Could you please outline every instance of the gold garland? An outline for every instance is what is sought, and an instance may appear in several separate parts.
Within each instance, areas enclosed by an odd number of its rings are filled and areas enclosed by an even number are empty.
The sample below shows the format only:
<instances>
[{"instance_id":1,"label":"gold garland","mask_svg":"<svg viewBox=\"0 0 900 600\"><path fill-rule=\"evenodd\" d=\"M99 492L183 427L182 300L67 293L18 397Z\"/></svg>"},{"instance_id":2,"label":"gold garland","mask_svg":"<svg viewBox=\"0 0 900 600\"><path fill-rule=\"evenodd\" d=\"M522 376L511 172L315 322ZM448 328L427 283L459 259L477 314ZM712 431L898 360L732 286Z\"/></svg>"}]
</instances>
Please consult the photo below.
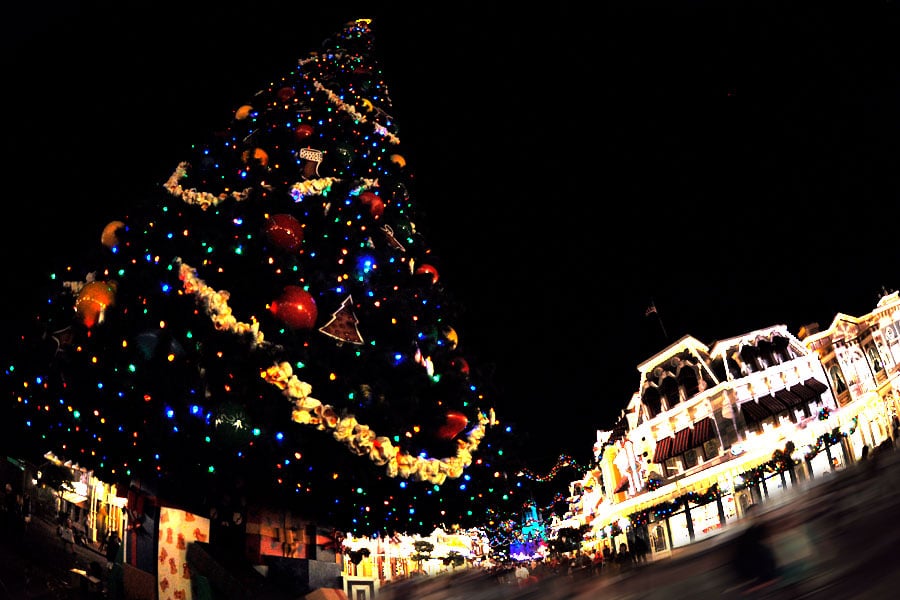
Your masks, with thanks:
<instances>
[{"instance_id":1,"label":"gold garland","mask_svg":"<svg viewBox=\"0 0 900 600\"><path fill-rule=\"evenodd\" d=\"M378 466L385 466L388 476L429 482L436 485L442 485L447 478L457 479L472 462L472 454L478 447L486 432L486 427L497 423L493 408L487 415L479 410L478 422L469 432L465 439L458 440L455 456L440 459L417 457L404 452L385 436L380 436L368 426L359 422L352 415L341 417L334 408L310 396L312 386L296 377L289 362L282 362L261 372L261 377L267 382L277 387L293 404L291 420L299 424L313 426L320 430L330 430L334 438L356 455L366 456ZM176 262L185 293L194 295L218 330L249 337L253 346L268 345L255 318L251 318L252 323L244 323L237 320L228 304L229 292L215 290L198 277L195 269L177 257Z\"/></svg>"},{"instance_id":2,"label":"gold garland","mask_svg":"<svg viewBox=\"0 0 900 600\"><path fill-rule=\"evenodd\" d=\"M230 198L239 201L245 200L250 196L251 188L247 188L242 191L229 194L224 193L217 195L212 194L208 192L199 192L194 188L186 190L179 184L180 180L187 176L188 162L181 161L178 165L173 173L169 178L164 185L165 189L175 196L179 197L188 204L198 205L202 210L206 210L211 206L215 206Z\"/></svg>"}]
</instances>

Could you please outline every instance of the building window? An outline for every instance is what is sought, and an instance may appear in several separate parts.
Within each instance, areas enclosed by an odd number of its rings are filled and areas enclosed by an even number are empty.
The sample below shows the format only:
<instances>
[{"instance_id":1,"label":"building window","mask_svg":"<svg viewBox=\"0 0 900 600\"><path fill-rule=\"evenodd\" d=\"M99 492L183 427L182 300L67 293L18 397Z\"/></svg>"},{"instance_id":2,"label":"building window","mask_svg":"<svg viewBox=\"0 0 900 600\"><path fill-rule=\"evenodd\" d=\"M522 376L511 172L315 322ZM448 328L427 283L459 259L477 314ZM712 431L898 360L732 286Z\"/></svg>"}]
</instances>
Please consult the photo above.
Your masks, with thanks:
<instances>
[{"instance_id":1,"label":"building window","mask_svg":"<svg viewBox=\"0 0 900 600\"><path fill-rule=\"evenodd\" d=\"M880 373L883 369L882 361L874 344L869 344L866 348L866 352L873 371L875 373Z\"/></svg>"},{"instance_id":2,"label":"building window","mask_svg":"<svg viewBox=\"0 0 900 600\"><path fill-rule=\"evenodd\" d=\"M840 394L844 392L848 389L841 371L837 365L833 365L829 370L829 376L836 393Z\"/></svg>"},{"instance_id":3,"label":"building window","mask_svg":"<svg viewBox=\"0 0 900 600\"><path fill-rule=\"evenodd\" d=\"M724 418L722 408L715 410L715 421L718 427L719 435L721 438L724 449L729 449L732 445L738 441L738 435L731 417L725 417Z\"/></svg>"},{"instance_id":4,"label":"building window","mask_svg":"<svg viewBox=\"0 0 900 600\"><path fill-rule=\"evenodd\" d=\"M677 458L673 457L667 459L664 466L665 470L664 477L669 477L677 474L681 471L680 460Z\"/></svg>"},{"instance_id":5,"label":"building window","mask_svg":"<svg viewBox=\"0 0 900 600\"><path fill-rule=\"evenodd\" d=\"M695 448L691 448L685 452L684 457L684 465L685 469L690 468L698 464L698 457L697 452Z\"/></svg>"},{"instance_id":6,"label":"building window","mask_svg":"<svg viewBox=\"0 0 900 600\"><path fill-rule=\"evenodd\" d=\"M716 438L712 438L704 443L702 447L703 455L705 460L710 460L717 457L719 454L719 442Z\"/></svg>"}]
</instances>

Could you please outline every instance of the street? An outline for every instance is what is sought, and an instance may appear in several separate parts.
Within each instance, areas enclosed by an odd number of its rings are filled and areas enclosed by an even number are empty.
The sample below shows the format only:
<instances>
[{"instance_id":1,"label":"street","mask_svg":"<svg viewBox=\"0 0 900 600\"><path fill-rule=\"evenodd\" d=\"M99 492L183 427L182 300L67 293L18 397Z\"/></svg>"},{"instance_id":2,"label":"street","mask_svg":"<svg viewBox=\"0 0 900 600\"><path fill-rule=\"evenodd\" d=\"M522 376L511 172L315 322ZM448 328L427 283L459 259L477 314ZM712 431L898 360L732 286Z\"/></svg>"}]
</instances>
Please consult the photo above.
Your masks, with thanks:
<instances>
[{"instance_id":1,"label":"street","mask_svg":"<svg viewBox=\"0 0 900 600\"><path fill-rule=\"evenodd\" d=\"M896 516L900 508L900 451L888 450L843 471L832 473L772 505L762 507L752 520L765 525L769 534L765 541L775 555L779 576L772 584L755 590L740 580L735 562L737 540L750 523L740 522L715 537L675 550L672 555L617 573L611 571L578 580L558 575L522 588L511 585L499 585L483 574L462 572L418 582L411 581L382 588L379 600L407 598L434 600L465 597L470 600L495 599L587 600L598 598L614 600L690 600L713 598L746 598L754 600L782 600L815 599L868 600L895 597L900 566L900 523Z\"/></svg>"},{"instance_id":2,"label":"street","mask_svg":"<svg viewBox=\"0 0 900 600\"><path fill-rule=\"evenodd\" d=\"M617 573L612 571L576 580L566 576L555 576L524 587L501 583L484 572L470 569L444 575L384 585L378 600L434 600L465 597L469 600L520 598L586 600L597 597L620 600L683 600L701 598L738 597L759 600L831 599L854 600L894 597L900 565L900 519L900 451L889 450L840 472L834 472L776 503L765 505L750 520L765 525L769 535L765 540L776 556L779 578L761 590L749 591L739 578L735 564L736 540L750 523L739 522L715 537L675 550L671 555ZM83 599L103 597L84 587L85 580L71 577L70 569L91 570L91 562L104 574L108 573L105 558L94 549L77 546L74 555L65 553L54 524L36 517L21 543L7 537L0 546L0 600L43 599Z\"/></svg>"},{"instance_id":3,"label":"street","mask_svg":"<svg viewBox=\"0 0 900 600\"><path fill-rule=\"evenodd\" d=\"M0 544L0 600L37 599L79 599L98 598L102 596L87 588L88 580L73 573L70 569L77 569L89 573L93 570L99 570L105 580L108 571L105 557L95 549L76 545L74 553L66 552L57 533L56 524L35 516L20 540L14 533L7 532Z\"/></svg>"}]
</instances>

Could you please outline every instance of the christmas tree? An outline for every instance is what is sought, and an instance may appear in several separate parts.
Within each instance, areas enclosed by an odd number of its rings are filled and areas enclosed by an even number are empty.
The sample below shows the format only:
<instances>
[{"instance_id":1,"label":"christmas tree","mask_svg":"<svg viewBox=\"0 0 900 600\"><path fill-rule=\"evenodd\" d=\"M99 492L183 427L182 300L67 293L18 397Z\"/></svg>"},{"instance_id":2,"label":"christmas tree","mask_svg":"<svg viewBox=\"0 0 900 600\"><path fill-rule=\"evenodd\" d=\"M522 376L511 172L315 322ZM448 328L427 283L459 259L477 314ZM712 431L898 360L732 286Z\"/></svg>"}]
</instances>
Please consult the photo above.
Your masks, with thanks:
<instances>
[{"instance_id":1,"label":"christmas tree","mask_svg":"<svg viewBox=\"0 0 900 600\"><path fill-rule=\"evenodd\" d=\"M79 254L51 277L47 299L8 374L15 383L7 426L25 434L27 449L38 455L48 451L88 469L107 482L149 481L163 500L202 512L220 494L238 490L252 501L293 507L311 518L354 532L431 530L437 523L479 524L515 493L494 462L503 452L487 438L497 421L478 365L469 365L458 334L461 308L441 281L438 258L416 225L416 190L375 49L372 21L353 20L284 75L235 108L232 120L173 164L171 177L145 193L129 190L134 202L118 220L98 224L97 246Z\"/></svg>"}]
</instances>

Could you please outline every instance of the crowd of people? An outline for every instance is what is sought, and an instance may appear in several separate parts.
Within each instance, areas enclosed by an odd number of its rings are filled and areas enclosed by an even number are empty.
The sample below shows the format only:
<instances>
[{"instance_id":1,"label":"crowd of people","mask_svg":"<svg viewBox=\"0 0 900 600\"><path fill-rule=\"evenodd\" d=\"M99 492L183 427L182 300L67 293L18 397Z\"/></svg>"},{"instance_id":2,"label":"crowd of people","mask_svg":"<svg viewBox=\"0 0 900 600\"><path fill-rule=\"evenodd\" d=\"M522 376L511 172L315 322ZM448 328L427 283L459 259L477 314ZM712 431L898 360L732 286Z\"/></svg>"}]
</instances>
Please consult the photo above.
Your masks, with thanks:
<instances>
[{"instance_id":1,"label":"crowd of people","mask_svg":"<svg viewBox=\"0 0 900 600\"><path fill-rule=\"evenodd\" d=\"M573 586L591 586L592 582L615 581L618 576L626 576L648 562L649 544L637 536L630 543L620 542L617 546L608 540L605 545L589 551L581 549L565 553L518 561L511 560L490 565L450 571L432 576L414 576L391 580L380 588L378 597L388 600L419 598L470 597L474 600L485 598L548 598L567 597Z\"/></svg>"},{"instance_id":2,"label":"crowd of people","mask_svg":"<svg viewBox=\"0 0 900 600\"><path fill-rule=\"evenodd\" d=\"M647 541L638 536L631 543L631 547L624 541L619 543L618 548L614 544L608 543L591 551L579 549L569 553L498 565L492 569L495 577L502 583L513 584L520 587L528 586L548 577L563 577L575 579L581 579L608 574L623 574L637 566L648 563L649 545Z\"/></svg>"}]
</instances>

